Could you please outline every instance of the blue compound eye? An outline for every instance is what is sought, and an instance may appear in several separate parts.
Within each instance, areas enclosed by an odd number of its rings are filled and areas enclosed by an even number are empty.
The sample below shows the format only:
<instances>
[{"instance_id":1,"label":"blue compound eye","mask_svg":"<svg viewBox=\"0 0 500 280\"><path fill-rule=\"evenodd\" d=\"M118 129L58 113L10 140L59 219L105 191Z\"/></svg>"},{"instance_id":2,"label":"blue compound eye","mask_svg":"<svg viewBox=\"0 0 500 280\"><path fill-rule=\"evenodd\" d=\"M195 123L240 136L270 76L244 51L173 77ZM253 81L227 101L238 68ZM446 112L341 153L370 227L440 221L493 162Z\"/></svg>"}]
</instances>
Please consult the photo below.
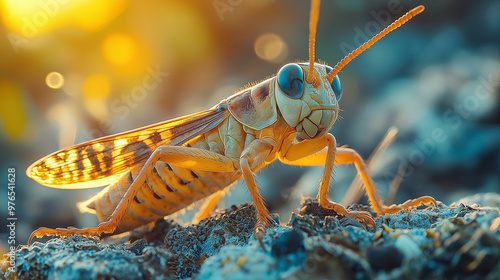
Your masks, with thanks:
<instances>
[{"instance_id":1,"label":"blue compound eye","mask_svg":"<svg viewBox=\"0 0 500 280\"><path fill-rule=\"evenodd\" d=\"M304 85L303 80L303 71L301 67L296 64L291 63L283 66L279 71L277 75L277 82L279 87L284 94L293 99L300 99L303 94Z\"/></svg>"},{"instance_id":2,"label":"blue compound eye","mask_svg":"<svg viewBox=\"0 0 500 280\"><path fill-rule=\"evenodd\" d=\"M331 84L333 90L335 94L337 101L341 99L342 93L342 86L338 75L336 75L333 80ZM326 66L326 72L327 74L334 69L329 66Z\"/></svg>"}]
</instances>

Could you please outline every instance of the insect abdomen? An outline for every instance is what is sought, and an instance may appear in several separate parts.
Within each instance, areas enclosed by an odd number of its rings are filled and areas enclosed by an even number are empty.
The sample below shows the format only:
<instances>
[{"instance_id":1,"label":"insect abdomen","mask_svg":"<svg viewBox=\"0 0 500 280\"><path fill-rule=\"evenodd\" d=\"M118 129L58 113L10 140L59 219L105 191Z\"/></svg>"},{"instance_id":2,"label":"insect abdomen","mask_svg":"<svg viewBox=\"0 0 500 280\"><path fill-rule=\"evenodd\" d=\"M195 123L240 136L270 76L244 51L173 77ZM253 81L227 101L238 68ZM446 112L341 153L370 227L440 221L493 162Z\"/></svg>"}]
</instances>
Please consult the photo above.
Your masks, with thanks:
<instances>
[{"instance_id":1,"label":"insect abdomen","mask_svg":"<svg viewBox=\"0 0 500 280\"><path fill-rule=\"evenodd\" d=\"M145 183L134 198L123 217L115 233L124 232L157 220L185 208L191 204L214 193L228 186L241 176L241 172L209 172L193 170L172 166L162 161L158 161L152 171L148 176ZM200 149L206 149L231 157L238 158L243 146L246 135L243 131L241 124L230 116L219 128L211 131L200 137L189 142L187 146ZM118 181L96 195L86 206L96 211L99 221L105 221L112 213L132 183L137 174L141 169L141 165L122 175ZM231 136L227 134L228 130L232 132Z\"/></svg>"}]
</instances>

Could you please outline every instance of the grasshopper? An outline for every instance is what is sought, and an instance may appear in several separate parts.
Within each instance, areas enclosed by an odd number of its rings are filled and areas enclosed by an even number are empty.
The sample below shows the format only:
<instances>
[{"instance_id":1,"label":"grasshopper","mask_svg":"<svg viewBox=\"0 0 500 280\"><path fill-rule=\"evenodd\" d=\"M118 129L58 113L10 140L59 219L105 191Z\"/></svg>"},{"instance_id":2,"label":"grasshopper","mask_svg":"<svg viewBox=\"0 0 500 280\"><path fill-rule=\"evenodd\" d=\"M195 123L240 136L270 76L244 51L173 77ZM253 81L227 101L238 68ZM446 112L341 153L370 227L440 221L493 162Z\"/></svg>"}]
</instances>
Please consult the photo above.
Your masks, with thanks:
<instances>
[{"instance_id":1,"label":"grasshopper","mask_svg":"<svg viewBox=\"0 0 500 280\"><path fill-rule=\"evenodd\" d=\"M266 228L275 223L264 203L252 174L277 159L286 164L305 166L325 165L317 197L320 205L339 214L351 217L375 229L375 222L368 212L348 210L340 204L330 201L328 194L330 178L334 164L354 164L361 178L372 208L379 216L422 204L437 204L433 198L426 196L411 200L399 205L385 206L377 194L374 184L360 155L353 149L337 146L335 137L329 133L339 114L339 102L342 92L342 86L338 74L344 66L378 40L424 10L423 5L414 8L371 39L352 52L333 67L315 62L315 40L320 4L320 0L312 0L311 5L309 31L309 61L304 63L290 63L283 66L275 76L234 94L208 110L80 144L51 154L32 164L27 170L27 175L47 187L72 189L109 185L93 197L79 205L81 209L96 214L100 222L99 227L78 229L74 228L38 229L31 234L29 242L36 236L51 235L66 236L75 234L89 236L127 231L162 218L186 207L194 202L225 189L243 176L257 211L257 220L254 230L254 238L261 242L266 233Z\"/></svg>"}]
</instances>

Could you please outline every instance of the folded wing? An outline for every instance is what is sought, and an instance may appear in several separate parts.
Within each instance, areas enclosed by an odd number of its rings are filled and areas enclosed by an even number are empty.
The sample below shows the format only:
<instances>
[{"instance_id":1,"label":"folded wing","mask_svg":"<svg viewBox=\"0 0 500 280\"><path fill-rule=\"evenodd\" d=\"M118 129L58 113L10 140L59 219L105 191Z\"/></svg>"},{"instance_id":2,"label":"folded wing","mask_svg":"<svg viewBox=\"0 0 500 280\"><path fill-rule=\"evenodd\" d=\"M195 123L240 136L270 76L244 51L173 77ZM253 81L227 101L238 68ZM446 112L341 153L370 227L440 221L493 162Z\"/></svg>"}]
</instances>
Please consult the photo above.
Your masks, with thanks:
<instances>
[{"instance_id":1,"label":"folded wing","mask_svg":"<svg viewBox=\"0 0 500 280\"><path fill-rule=\"evenodd\" d=\"M27 175L39 183L49 187L68 189L92 188L110 184L122 174L134 166L144 163L156 148L162 145L181 145L194 138L216 127L229 116L226 104L223 102L209 110L174 119L129 131L93 140L56 152L41 159L30 166L26 171Z\"/></svg>"}]
</instances>

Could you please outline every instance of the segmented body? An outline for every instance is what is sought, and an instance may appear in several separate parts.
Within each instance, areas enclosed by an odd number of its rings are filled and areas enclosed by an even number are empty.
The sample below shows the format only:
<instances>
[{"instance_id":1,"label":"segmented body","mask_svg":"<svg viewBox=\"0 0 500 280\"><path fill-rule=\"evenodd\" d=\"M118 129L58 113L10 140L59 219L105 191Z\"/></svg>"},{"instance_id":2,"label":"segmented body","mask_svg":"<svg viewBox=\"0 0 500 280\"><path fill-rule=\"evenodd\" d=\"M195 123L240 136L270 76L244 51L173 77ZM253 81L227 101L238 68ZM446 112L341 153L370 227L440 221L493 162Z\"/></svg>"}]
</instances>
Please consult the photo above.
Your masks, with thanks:
<instances>
[{"instance_id":1,"label":"segmented body","mask_svg":"<svg viewBox=\"0 0 500 280\"><path fill-rule=\"evenodd\" d=\"M122 218L116 233L127 231L160 219L186 207L195 202L229 186L239 179L242 175L240 171L230 172L208 172L172 166L165 162L158 160L153 170L148 174L147 179ZM183 144L183 146L207 150L229 157L237 163L245 147L253 140L268 136L272 136L280 142L287 134L287 130L292 134L292 129L280 118L271 126L261 130L255 130L243 124L230 114L219 126ZM110 216L132 183L141 168L140 164L122 175L118 181L112 184L87 201L82 210L89 209L94 210L99 220L104 222ZM270 79L234 95L221 103L219 107L227 107L225 103L230 102L233 109L240 106L250 110L255 106L250 97L252 92L263 100L268 97L269 83L273 83L274 79ZM255 172L277 158L276 149L268 157L264 163L251 169Z\"/></svg>"},{"instance_id":2,"label":"segmented body","mask_svg":"<svg viewBox=\"0 0 500 280\"><path fill-rule=\"evenodd\" d=\"M309 49L309 63L290 63L283 66L274 77L234 94L209 110L129 131L97 139L58 151L43 158L31 165L26 171L28 176L49 187L70 189L89 188L111 184L98 194L79 206L96 214L101 222L98 227L81 229L69 228L48 229L40 228L32 233L29 240L46 234L65 236L78 234L88 236L126 231L159 219L186 207L194 202L229 186L243 175L257 212L254 236L261 244L267 228L274 220L265 206L252 173L278 158L284 163L303 166L325 165L318 195L318 202L323 207L358 220L375 230L375 222L369 213L361 211L350 211L341 205L330 201L328 197L328 188L334 164L355 164L367 192L370 203L379 216L422 204L437 204L432 197L423 197L408 201L400 205L384 206L377 195L373 182L367 172L367 168L360 156L353 149L337 148L334 136L328 132L337 119L342 88L337 74L347 63L382 37L425 9L421 6L416 7L346 57L333 68L322 64L314 63L314 51L316 28L319 15L319 0L312 1L311 10Z\"/></svg>"}]
</instances>

